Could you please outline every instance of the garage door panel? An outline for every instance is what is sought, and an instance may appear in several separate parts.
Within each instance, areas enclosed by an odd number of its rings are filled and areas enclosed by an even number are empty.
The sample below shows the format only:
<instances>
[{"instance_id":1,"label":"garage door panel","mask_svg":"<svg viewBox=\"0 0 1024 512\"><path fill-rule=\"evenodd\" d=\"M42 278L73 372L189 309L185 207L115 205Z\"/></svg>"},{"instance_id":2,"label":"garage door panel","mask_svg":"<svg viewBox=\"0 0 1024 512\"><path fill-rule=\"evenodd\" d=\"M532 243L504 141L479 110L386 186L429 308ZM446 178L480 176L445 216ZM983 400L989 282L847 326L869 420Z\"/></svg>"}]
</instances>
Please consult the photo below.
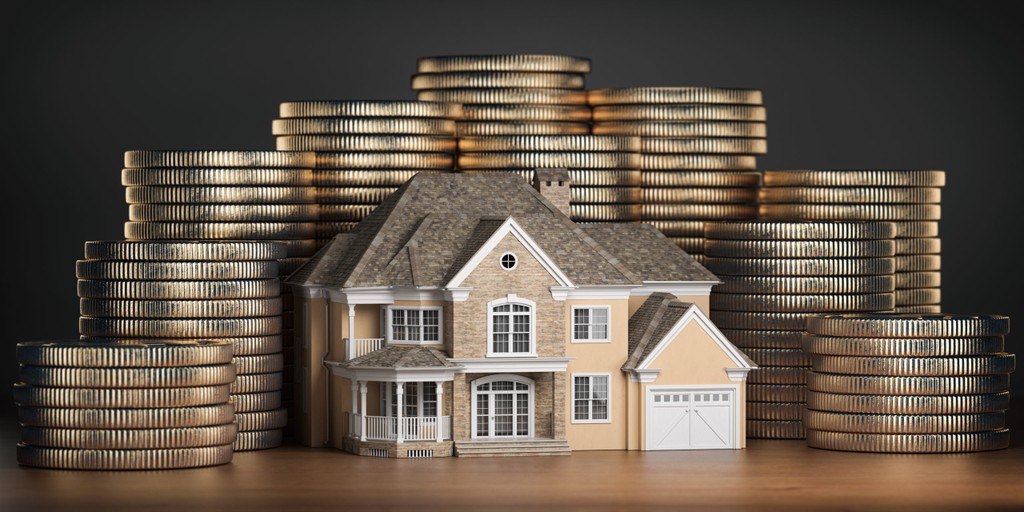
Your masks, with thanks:
<instances>
[{"instance_id":1,"label":"garage door panel","mask_svg":"<svg viewBox=\"0 0 1024 512\"><path fill-rule=\"evenodd\" d=\"M731 438L731 418L732 412L730 407L726 405L712 406L697 407L694 414L696 418L691 427L691 448L728 448Z\"/></svg>"},{"instance_id":2,"label":"garage door panel","mask_svg":"<svg viewBox=\"0 0 1024 512\"><path fill-rule=\"evenodd\" d=\"M647 400L647 430L645 450L711 449L734 448L734 432L737 419L735 398L736 394L733 390L721 389L710 390L702 389L671 388L667 389L650 390Z\"/></svg>"},{"instance_id":3,"label":"garage door panel","mask_svg":"<svg viewBox=\"0 0 1024 512\"><path fill-rule=\"evenodd\" d=\"M689 443L688 438L690 427L690 410L684 409L662 407L656 410L655 419L656 430L653 437L654 443L661 449L685 449Z\"/></svg>"}]
</instances>

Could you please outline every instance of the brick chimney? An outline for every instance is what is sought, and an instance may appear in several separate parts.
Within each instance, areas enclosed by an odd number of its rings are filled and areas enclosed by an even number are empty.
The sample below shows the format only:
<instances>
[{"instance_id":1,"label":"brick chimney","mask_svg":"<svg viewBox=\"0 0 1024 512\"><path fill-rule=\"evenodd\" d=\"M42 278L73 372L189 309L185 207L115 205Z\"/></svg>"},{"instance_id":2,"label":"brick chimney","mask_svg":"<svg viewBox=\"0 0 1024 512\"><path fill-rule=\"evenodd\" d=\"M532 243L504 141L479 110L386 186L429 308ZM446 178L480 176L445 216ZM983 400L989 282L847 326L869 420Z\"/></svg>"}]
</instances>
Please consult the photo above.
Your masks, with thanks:
<instances>
[{"instance_id":1,"label":"brick chimney","mask_svg":"<svg viewBox=\"0 0 1024 512\"><path fill-rule=\"evenodd\" d=\"M537 168L534 172L533 186L537 191L564 214L570 217L570 199L571 195L570 190L570 183L571 179L567 168Z\"/></svg>"}]
</instances>

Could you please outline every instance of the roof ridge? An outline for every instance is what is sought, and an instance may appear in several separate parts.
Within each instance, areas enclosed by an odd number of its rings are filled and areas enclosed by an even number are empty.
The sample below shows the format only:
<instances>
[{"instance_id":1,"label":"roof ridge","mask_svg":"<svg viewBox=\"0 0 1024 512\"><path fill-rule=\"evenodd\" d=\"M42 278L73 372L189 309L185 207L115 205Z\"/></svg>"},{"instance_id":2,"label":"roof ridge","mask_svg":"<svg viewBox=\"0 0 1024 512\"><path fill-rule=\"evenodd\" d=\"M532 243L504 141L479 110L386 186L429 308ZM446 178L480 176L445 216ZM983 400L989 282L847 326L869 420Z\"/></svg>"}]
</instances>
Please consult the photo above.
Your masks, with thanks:
<instances>
[{"instance_id":1,"label":"roof ridge","mask_svg":"<svg viewBox=\"0 0 1024 512\"><path fill-rule=\"evenodd\" d=\"M381 245L385 228L394 222L393 212L399 209L399 206L406 202L410 201L411 192L418 188L418 182L415 176L403 185L404 191L400 188L395 193L400 193L399 197L391 206L391 212L387 212L383 222L379 225L373 238L367 245L360 258L352 268L352 270L344 283L343 288L353 287L356 280L365 269L369 262L371 256L376 252L376 248Z\"/></svg>"}]
</instances>

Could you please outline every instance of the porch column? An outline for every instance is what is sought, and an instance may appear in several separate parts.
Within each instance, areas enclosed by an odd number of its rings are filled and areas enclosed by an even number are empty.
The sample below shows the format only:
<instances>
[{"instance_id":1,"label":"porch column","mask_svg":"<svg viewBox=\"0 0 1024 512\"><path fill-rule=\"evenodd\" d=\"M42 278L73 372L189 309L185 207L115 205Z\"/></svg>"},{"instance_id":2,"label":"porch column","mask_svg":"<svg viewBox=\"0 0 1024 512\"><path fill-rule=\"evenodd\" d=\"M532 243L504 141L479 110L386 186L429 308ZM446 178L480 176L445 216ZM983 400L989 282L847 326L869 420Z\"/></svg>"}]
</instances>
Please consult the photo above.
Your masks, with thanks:
<instances>
[{"instance_id":1,"label":"porch column","mask_svg":"<svg viewBox=\"0 0 1024 512\"><path fill-rule=\"evenodd\" d=\"M354 430L356 421L359 414L358 403L358 384L356 380L352 379L350 384L351 392L351 411L352 419L350 423L351 429ZM347 433L351 436L354 432L351 431Z\"/></svg>"},{"instance_id":2,"label":"porch column","mask_svg":"<svg viewBox=\"0 0 1024 512\"><path fill-rule=\"evenodd\" d=\"M443 439L442 425L443 415L443 383L440 381L435 381L437 401L436 422L436 442L441 442Z\"/></svg>"},{"instance_id":3,"label":"porch column","mask_svg":"<svg viewBox=\"0 0 1024 512\"><path fill-rule=\"evenodd\" d=\"M359 381L360 395L361 393L360 410L362 413L360 417L360 441L366 441L366 412L367 390L366 381Z\"/></svg>"},{"instance_id":4,"label":"porch column","mask_svg":"<svg viewBox=\"0 0 1024 512\"><path fill-rule=\"evenodd\" d=\"M347 349L350 351L346 355L346 360L350 360L353 359L353 353L355 345L354 323L355 319L355 304L348 304L348 345Z\"/></svg>"},{"instance_id":5,"label":"porch column","mask_svg":"<svg viewBox=\"0 0 1024 512\"><path fill-rule=\"evenodd\" d=\"M396 419L397 423L397 435L396 442L401 444L404 440L404 423L403 419L404 409L404 383L398 382L394 384L396 385L397 415Z\"/></svg>"}]
</instances>

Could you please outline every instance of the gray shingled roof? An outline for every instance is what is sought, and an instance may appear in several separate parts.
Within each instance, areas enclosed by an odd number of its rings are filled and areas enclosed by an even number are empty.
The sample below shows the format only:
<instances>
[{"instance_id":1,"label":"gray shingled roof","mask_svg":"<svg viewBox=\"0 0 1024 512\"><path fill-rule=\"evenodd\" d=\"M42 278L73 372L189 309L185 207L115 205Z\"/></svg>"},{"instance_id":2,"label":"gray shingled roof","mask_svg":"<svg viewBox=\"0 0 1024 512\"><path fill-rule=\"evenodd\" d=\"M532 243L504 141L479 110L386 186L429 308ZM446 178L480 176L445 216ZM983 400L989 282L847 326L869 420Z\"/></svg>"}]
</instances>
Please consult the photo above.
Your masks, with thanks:
<instances>
[{"instance_id":1,"label":"gray shingled roof","mask_svg":"<svg viewBox=\"0 0 1024 512\"><path fill-rule=\"evenodd\" d=\"M579 226L618 260L637 274L645 281L689 281L720 282L716 276L697 262L654 227L648 224L603 223L583 225Z\"/></svg>"},{"instance_id":2,"label":"gray shingled roof","mask_svg":"<svg viewBox=\"0 0 1024 512\"><path fill-rule=\"evenodd\" d=\"M671 294L658 292L651 294L629 320L628 359L621 369L631 370L636 368L668 333L693 304L681 301Z\"/></svg>"},{"instance_id":3,"label":"gray shingled roof","mask_svg":"<svg viewBox=\"0 0 1024 512\"><path fill-rule=\"evenodd\" d=\"M448 360L444 353L434 348L412 346L390 345L354 359L339 364L339 366L351 368L454 368L462 366Z\"/></svg>"}]
</instances>

